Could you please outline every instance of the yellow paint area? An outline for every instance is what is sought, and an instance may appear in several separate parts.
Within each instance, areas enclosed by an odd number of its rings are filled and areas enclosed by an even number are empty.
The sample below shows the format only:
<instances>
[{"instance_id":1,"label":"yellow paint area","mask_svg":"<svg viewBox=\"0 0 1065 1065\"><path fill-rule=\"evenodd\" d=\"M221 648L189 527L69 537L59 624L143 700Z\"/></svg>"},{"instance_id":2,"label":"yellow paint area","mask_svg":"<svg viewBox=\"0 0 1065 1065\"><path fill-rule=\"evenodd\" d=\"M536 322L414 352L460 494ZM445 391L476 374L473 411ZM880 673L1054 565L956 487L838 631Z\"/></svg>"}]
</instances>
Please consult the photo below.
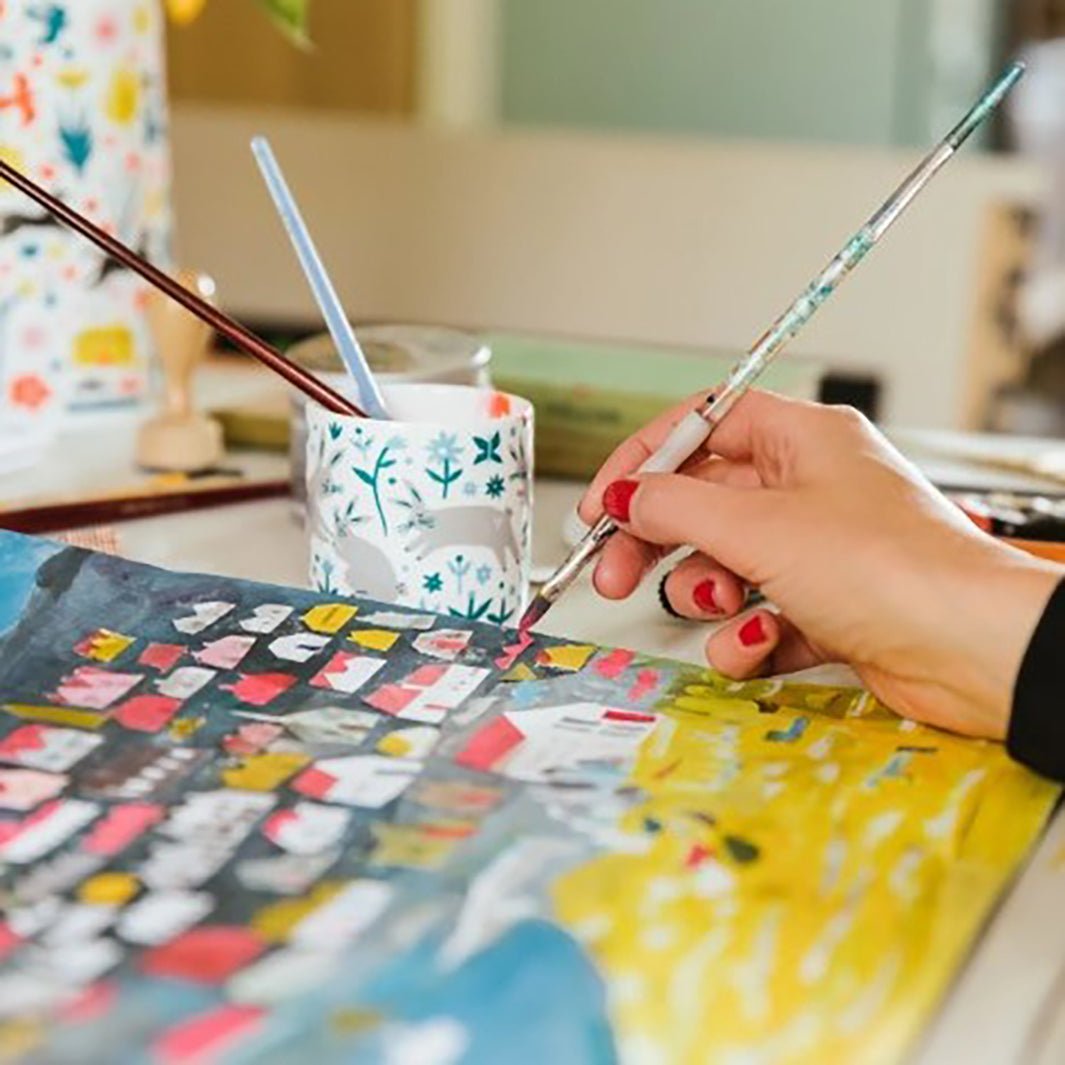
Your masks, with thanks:
<instances>
[{"instance_id":1,"label":"yellow paint area","mask_svg":"<svg viewBox=\"0 0 1065 1065\"><path fill-rule=\"evenodd\" d=\"M395 757L405 757L413 751L415 745L402 736L402 729L384 736L377 744L378 752Z\"/></svg>"},{"instance_id":2,"label":"yellow paint area","mask_svg":"<svg viewBox=\"0 0 1065 1065\"><path fill-rule=\"evenodd\" d=\"M398 633L382 630L358 630L349 634L349 641L366 649L382 652L388 652L400 638Z\"/></svg>"},{"instance_id":3,"label":"yellow paint area","mask_svg":"<svg viewBox=\"0 0 1065 1065\"><path fill-rule=\"evenodd\" d=\"M374 866L425 869L435 869L442 866L459 840L468 835L472 828L463 821L439 826L378 823L370 827L377 843L370 856L370 864Z\"/></svg>"},{"instance_id":4,"label":"yellow paint area","mask_svg":"<svg viewBox=\"0 0 1065 1065\"><path fill-rule=\"evenodd\" d=\"M325 634L335 634L357 615L357 608L346 604L323 604L314 607L302 616L302 620L305 626L316 633Z\"/></svg>"},{"instance_id":5,"label":"yellow paint area","mask_svg":"<svg viewBox=\"0 0 1065 1065\"><path fill-rule=\"evenodd\" d=\"M225 785L230 788L254 791L269 792L274 791L297 772L311 762L310 756L301 753L283 752L268 752L250 756L244 759L238 767L223 770L222 776Z\"/></svg>"},{"instance_id":6,"label":"yellow paint area","mask_svg":"<svg viewBox=\"0 0 1065 1065\"><path fill-rule=\"evenodd\" d=\"M133 874L120 872L109 872L95 875L82 883L78 890L78 896L82 902L94 905L123 905L131 900L140 890L140 882Z\"/></svg>"},{"instance_id":7,"label":"yellow paint area","mask_svg":"<svg viewBox=\"0 0 1065 1065\"><path fill-rule=\"evenodd\" d=\"M124 326L113 326L86 330L78 334L74 340L73 360L79 367L128 367L135 363L134 339L132 333Z\"/></svg>"},{"instance_id":8,"label":"yellow paint area","mask_svg":"<svg viewBox=\"0 0 1065 1065\"><path fill-rule=\"evenodd\" d=\"M88 637L83 648L79 653L84 657L109 664L117 658L135 642L134 638L115 633L105 629L100 629Z\"/></svg>"},{"instance_id":9,"label":"yellow paint area","mask_svg":"<svg viewBox=\"0 0 1065 1065\"><path fill-rule=\"evenodd\" d=\"M618 827L634 840L628 853L614 848L561 876L552 889L556 916L583 942L603 972L623 1046L653 1046L672 1061L755 1061L782 1065L898 1062L926 1024L994 903L1037 836L1058 797L1058 789L1011 763L999 745L969 741L903 722L860 691L764 682L730 685L711 674L694 675L659 709L666 717L641 746L629 780L646 798L621 818Z\"/></svg>"},{"instance_id":10,"label":"yellow paint area","mask_svg":"<svg viewBox=\"0 0 1065 1065\"><path fill-rule=\"evenodd\" d=\"M189 739L206 723L206 717L188 717L175 719L168 727L168 733L171 738L179 742Z\"/></svg>"},{"instance_id":11,"label":"yellow paint area","mask_svg":"<svg viewBox=\"0 0 1065 1065\"><path fill-rule=\"evenodd\" d=\"M0 1024L0 1062L13 1062L20 1061L38 1047L44 1040L48 1030L42 1022L28 1020L12 1020Z\"/></svg>"},{"instance_id":12,"label":"yellow paint area","mask_svg":"<svg viewBox=\"0 0 1065 1065\"><path fill-rule=\"evenodd\" d=\"M258 911L252 919L251 927L265 939L272 943L285 943L302 921L315 911L333 899L345 885L339 882L322 882L306 895L296 899L285 899L269 905Z\"/></svg>"},{"instance_id":13,"label":"yellow paint area","mask_svg":"<svg viewBox=\"0 0 1065 1065\"><path fill-rule=\"evenodd\" d=\"M98 730L108 721L108 715L94 711L75 708L21 704L5 704L3 710L19 719L51 724L93 730Z\"/></svg>"},{"instance_id":14,"label":"yellow paint area","mask_svg":"<svg viewBox=\"0 0 1065 1065\"><path fill-rule=\"evenodd\" d=\"M131 124L136 118L140 109L141 90L140 77L137 71L131 68L126 67L117 69L112 76L106 104L106 113L114 123L125 126Z\"/></svg>"},{"instance_id":15,"label":"yellow paint area","mask_svg":"<svg viewBox=\"0 0 1065 1065\"><path fill-rule=\"evenodd\" d=\"M546 648L541 654L539 660L542 664L554 668L577 672L584 667L597 649L593 646L587 645L566 645Z\"/></svg>"}]
</instances>

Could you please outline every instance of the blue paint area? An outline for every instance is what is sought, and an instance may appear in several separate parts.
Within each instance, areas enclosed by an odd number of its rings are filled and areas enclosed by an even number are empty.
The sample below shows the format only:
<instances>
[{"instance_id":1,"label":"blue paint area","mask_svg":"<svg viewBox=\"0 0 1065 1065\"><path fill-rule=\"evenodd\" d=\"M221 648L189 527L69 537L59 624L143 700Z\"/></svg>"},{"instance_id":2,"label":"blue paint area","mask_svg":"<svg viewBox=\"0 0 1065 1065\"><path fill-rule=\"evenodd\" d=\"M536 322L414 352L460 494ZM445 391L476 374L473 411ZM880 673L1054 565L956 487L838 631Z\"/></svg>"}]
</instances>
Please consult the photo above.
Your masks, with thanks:
<instances>
[{"instance_id":1,"label":"blue paint area","mask_svg":"<svg viewBox=\"0 0 1065 1065\"><path fill-rule=\"evenodd\" d=\"M385 966L360 995L360 1005L381 1011L394 1021L409 1024L449 1017L464 1028L468 1043L461 1060L464 1065L493 1065L504 1061L511 1065L613 1065L617 1060L601 978L574 940L563 930L542 920L529 920L516 925L493 944L452 971L442 970L436 959L437 943L427 942ZM385 1049L380 1039L373 1039L348 1060L354 1065L382 1061Z\"/></svg>"},{"instance_id":2,"label":"blue paint area","mask_svg":"<svg viewBox=\"0 0 1065 1065\"><path fill-rule=\"evenodd\" d=\"M4 634L16 624L35 586L38 569L43 563L63 549L63 545L44 540L27 537L11 532L0 531L0 634Z\"/></svg>"},{"instance_id":3,"label":"blue paint area","mask_svg":"<svg viewBox=\"0 0 1065 1065\"><path fill-rule=\"evenodd\" d=\"M769 742L790 743L798 741L804 734L809 724L809 718L803 716L796 718L786 730L769 730L764 737Z\"/></svg>"},{"instance_id":4,"label":"blue paint area","mask_svg":"<svg viewBox=\"0 0 1065 1065\"><path fill-rule=\"evenodd\" d=\"M896 779L905 779L907 769L913 757L913 753L904 751L895 754L884 767L876 772L868 779L867 786L874 787L882 781Z\"/></svg>"}]
</instances>

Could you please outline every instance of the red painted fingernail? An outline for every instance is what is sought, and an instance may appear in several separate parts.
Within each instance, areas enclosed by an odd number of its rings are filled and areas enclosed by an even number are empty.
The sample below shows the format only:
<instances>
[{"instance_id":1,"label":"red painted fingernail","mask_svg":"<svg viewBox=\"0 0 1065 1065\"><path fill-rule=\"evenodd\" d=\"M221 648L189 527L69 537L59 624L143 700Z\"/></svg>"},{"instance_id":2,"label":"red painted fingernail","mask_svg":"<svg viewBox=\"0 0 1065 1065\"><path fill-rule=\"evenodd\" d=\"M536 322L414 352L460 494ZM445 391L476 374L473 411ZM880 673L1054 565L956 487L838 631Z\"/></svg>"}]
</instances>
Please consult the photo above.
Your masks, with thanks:
<instances>
[{"instance_id":1,"label":"red painted fingernail","mask_svg":"<svg viewBox=\"0 0 1065 1065\"><path fill-rule=\"evenodd\" d=\"M609 485L603 494L603 507L607 514L616 521L627 523L630 517L631 500L639 486L638 482L631 480L619 480Z\"/></svg>"},{"instance_id":2,"label":"red painted fingernail","mask_svg":"<svg viewBox=\"0 0 1065 1065\"><path fill-rule=\"evenodd\" d=\"M692 592L695 605L701 610L708 613L721 613L720 608L716 598L714 581L708 579L698 584Z\"/></svg>"},{"instance_id":3,"label":"red painted fingernail","mask_svg":"<svg viewBox=\"0 0 1065 1065\"><path fill-rule=\"evenodd\" d=\"M762 617L756 614L743 624L739 630L738 637L741 644L745 647L752 647L765 642L767 637Z\"/></svg>"}]
</instances>

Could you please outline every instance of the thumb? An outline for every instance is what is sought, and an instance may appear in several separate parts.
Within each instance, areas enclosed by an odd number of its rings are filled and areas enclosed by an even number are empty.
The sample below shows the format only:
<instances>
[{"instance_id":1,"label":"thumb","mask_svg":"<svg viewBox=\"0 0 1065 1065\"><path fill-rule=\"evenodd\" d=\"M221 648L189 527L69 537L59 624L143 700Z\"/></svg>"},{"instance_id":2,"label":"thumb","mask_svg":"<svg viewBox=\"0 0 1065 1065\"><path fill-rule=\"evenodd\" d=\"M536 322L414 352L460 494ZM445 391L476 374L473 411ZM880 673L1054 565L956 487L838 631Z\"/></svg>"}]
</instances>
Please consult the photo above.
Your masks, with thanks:
<instances>
[{"instance_id":1,"label":"thumb","mask_svg":"<svg viewBox=\"0 0 1065 1065\"><path fill-rule=\"evenodd\" d=\"M747 579L753 579L757 561L752 555L753 532L763 528L769 521L780 522L786 502L784 494L774 489L733 487L679 474L648 474L612 483L603 494L603 508L612 519L634 537L649 543L666 546L691 545Z\"/></svg>"}]
</instances>

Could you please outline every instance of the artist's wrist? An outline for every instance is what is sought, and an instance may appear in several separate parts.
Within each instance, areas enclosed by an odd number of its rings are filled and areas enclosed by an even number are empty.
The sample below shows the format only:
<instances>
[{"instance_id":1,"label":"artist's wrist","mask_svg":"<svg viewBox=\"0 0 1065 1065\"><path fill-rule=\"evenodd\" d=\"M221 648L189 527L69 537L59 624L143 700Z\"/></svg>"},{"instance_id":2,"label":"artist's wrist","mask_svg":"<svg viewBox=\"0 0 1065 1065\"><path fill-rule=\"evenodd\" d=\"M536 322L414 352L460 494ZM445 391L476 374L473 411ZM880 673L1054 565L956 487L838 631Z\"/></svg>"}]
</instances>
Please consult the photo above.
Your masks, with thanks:
<instances>
[{"instance_id":1,"label":"artist's wrist","mask_svg":"<svg viewBox=\"0 0 1065 1065\"><path fill-rule=\"evenodd\" d=\"M941 683L955 690L964 702L966 717L961 731L1000 740L1006 737L1017 679L1026 650L1050 598L1063 576L1061 568L1004 548L991 551L980 567L965 565L951 574L950 613L943 659L936 667L944 669Z\"/></svg>"}]
</instances>

